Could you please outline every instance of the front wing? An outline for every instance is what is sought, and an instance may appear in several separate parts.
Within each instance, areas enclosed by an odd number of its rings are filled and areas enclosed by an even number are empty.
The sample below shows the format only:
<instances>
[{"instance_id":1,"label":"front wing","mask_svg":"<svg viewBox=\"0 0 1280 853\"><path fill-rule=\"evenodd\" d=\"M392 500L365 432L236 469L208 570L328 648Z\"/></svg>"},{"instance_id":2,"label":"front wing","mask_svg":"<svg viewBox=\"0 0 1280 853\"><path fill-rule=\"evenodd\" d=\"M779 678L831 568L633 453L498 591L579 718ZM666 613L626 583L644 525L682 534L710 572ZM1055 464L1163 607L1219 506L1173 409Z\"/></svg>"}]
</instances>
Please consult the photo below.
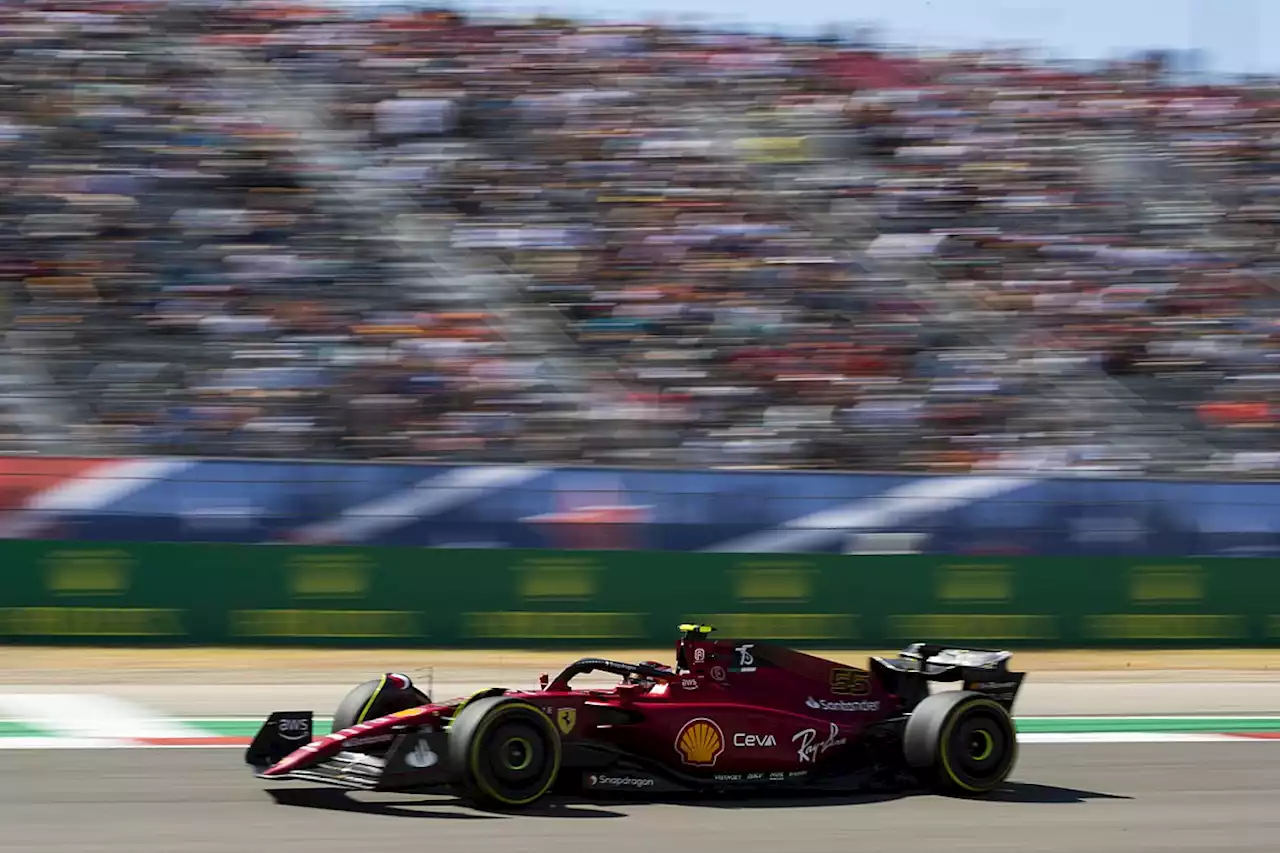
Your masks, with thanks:
<instances>
[{"instance_id":1,"label":"front wing","mask_svg":"<svg viewBox=\"0 0 1280 853\"><path fill-rule=\"evenodd\" d=\"M448 758L448 733L441 731L408 731L373 737L365 744L353 739L351 745L385 745L385 752L378 754L349 749L281 773L267 774L267 770L281 760L312 743L312 716L310 712L276 712L269 717L246 752L245 759L259 779L275 781L306 781L357 790L401 790L444 786L454 782L455 775Z\"/></svg>"},{"instance_id":2,"label":"front wing","mask_svg":"<svg viewBox=\"0 0 1280 853\"><path fill-rule=\"evenodd\" d=\"M395 739L385 756L353 751L343 751L309 766L277 775L265 776L260 772L254 774L263 779L307 781L356 790L392 791L447 786L455 780L448 762L446 746L448 735L443 732L402 734Z\"/></svg>"}]
</instances>

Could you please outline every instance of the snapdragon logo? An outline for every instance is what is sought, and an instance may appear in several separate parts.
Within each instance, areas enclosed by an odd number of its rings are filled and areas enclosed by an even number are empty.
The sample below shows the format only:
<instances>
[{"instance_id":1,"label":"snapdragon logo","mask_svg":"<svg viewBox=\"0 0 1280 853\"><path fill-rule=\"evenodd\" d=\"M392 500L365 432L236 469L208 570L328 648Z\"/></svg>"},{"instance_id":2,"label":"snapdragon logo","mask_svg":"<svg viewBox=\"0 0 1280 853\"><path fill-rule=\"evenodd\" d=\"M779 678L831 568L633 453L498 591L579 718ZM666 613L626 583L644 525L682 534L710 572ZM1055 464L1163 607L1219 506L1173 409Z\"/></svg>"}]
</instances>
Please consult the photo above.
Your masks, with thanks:
<instances>
[{"instance_id":1,"label":"snapdragon logo","mask_svg":"<svg viewBox=\"0 0 1280 853\"><path fill-rule=\"evenodd\" d=\"M589 778L589 786L593 787L600 786L631 788L645 788L652 787L655 783L654 778L637 776L617 776L592 774Z\"/></svg>"},{"instance_id":2,"label":"snapdragon logo","mask_svg":"<svg viewBox=\"0 0 1280 853\"><path fill-rule=\"evenodd\" d=\"M833 712L873 712L881 709L879 700L841 701L818 700L810 697L805 701L806 706L812 709Z\"/></svg>"}]
</instances>

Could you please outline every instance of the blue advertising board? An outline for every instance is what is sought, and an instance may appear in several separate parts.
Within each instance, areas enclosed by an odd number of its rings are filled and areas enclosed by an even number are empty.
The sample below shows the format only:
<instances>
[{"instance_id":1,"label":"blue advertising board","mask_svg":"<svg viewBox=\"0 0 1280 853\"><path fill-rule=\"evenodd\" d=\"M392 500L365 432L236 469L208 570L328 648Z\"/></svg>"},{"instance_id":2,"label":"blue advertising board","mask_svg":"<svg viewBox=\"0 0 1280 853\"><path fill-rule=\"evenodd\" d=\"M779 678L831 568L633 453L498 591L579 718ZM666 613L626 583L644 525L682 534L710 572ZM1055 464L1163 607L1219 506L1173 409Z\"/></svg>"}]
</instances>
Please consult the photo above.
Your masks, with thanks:
<instances>
[{"instance_id":1,"label":"blue advertising board","mask_svg":"<svg viewBox=\"0 0 1280 853\"><path fill-rule=\"evenodd\" d=\"M131 458L104 459L10 458L0 461L0 537L78 540L347 544L466 548L630 549L729 552L864 552L1151 556L1271 556L1280 554L1280 484L982 476L928 476L764 471L595 469L589 468Z\"/></svg>"}]
</instances>

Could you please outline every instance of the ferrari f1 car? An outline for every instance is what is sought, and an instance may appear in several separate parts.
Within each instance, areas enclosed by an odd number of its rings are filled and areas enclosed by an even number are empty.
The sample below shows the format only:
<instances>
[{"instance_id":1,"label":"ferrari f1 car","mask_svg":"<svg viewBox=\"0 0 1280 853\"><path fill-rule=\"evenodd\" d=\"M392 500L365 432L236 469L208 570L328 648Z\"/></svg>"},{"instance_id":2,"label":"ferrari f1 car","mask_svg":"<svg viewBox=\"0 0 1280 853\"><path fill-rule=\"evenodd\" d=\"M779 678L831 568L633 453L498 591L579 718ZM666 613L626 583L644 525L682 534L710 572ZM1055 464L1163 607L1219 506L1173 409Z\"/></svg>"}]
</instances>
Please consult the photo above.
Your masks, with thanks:
<instances>
[{"instance_id":1,"label":"ferrari f1 car","mask_svg":"<svg viewBox=\"0 0 1280 853\"><path fill-rule=\"evenodd\" d=\"M585 657L532 690L486 689L466 699L435 702L405 675L390 673L355 687L336 709L330 734L313 737L311 711L271 713L245 754L259 779L305 781L353 789L453 791L477 807L504 809L528 806L551 792L657 794L768 789L861 790L903 786L966 795L987 793L1002 784L1015 764L1017 745L1010 712L1025 674L1008 669L1009 652L913 644L894 658L872 657L866 670L767 643L712 639L710 626L682 625L673 667ZM607 689L575 689L570 682L589 673L615 674L621 682ZM934 683L950 683L960 689L930 689Z\"/></svg>"}]
</instances>

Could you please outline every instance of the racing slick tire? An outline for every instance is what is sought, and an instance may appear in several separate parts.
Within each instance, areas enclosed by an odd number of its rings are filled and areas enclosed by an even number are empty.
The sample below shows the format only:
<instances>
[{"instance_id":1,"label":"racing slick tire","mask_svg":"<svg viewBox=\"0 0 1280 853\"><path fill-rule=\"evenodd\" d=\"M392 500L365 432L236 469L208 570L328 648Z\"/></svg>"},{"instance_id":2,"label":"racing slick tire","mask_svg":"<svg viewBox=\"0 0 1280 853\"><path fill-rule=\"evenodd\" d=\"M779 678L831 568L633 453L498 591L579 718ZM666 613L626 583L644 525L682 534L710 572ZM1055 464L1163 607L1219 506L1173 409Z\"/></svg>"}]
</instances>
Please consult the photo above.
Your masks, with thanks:
<instances>
[{"instance_id":1,"label":"racing slick tire","mask_svg":"<svg viewBox=\"0 0 1280 853\"><path fill-rule=\"evenodd\" d=\"M903 748L907 764L918 772L925 783L941 793L968 795L987 793L997 788L1006 780L1016 761L1017 753L1016 732L1008 710L986 695L970 691L945 691L928 696L910 714L903 737Z\"/></svg>"},{"instance_id":2,"label":"racing slick tire","mask_svg":"<svg viewBox=\"0 0 1280 853\"><path fill-rule=\"evenodd\" d=\"M336 732L354 725L392 713L429 703L429 697L411 684L407 678L392 673L358 685L349 692L339 705L333 716L330 731Z\"/></svg>"},{"instance_id":3,"label":"racing slick tire","mask_svg":"<svg viewBox=\"0 0 1280 853\"><path fill-rule=\"evenodd\" d=\"M530 805L548 793L558 778L562 756L559 732L548 715L535 706L517 698L497 696L473 700L463 707L451 724L448 748L451 764L457 774L457 784L462 798L481 808L508 810Z\"/></svg>"}]
</instances>

